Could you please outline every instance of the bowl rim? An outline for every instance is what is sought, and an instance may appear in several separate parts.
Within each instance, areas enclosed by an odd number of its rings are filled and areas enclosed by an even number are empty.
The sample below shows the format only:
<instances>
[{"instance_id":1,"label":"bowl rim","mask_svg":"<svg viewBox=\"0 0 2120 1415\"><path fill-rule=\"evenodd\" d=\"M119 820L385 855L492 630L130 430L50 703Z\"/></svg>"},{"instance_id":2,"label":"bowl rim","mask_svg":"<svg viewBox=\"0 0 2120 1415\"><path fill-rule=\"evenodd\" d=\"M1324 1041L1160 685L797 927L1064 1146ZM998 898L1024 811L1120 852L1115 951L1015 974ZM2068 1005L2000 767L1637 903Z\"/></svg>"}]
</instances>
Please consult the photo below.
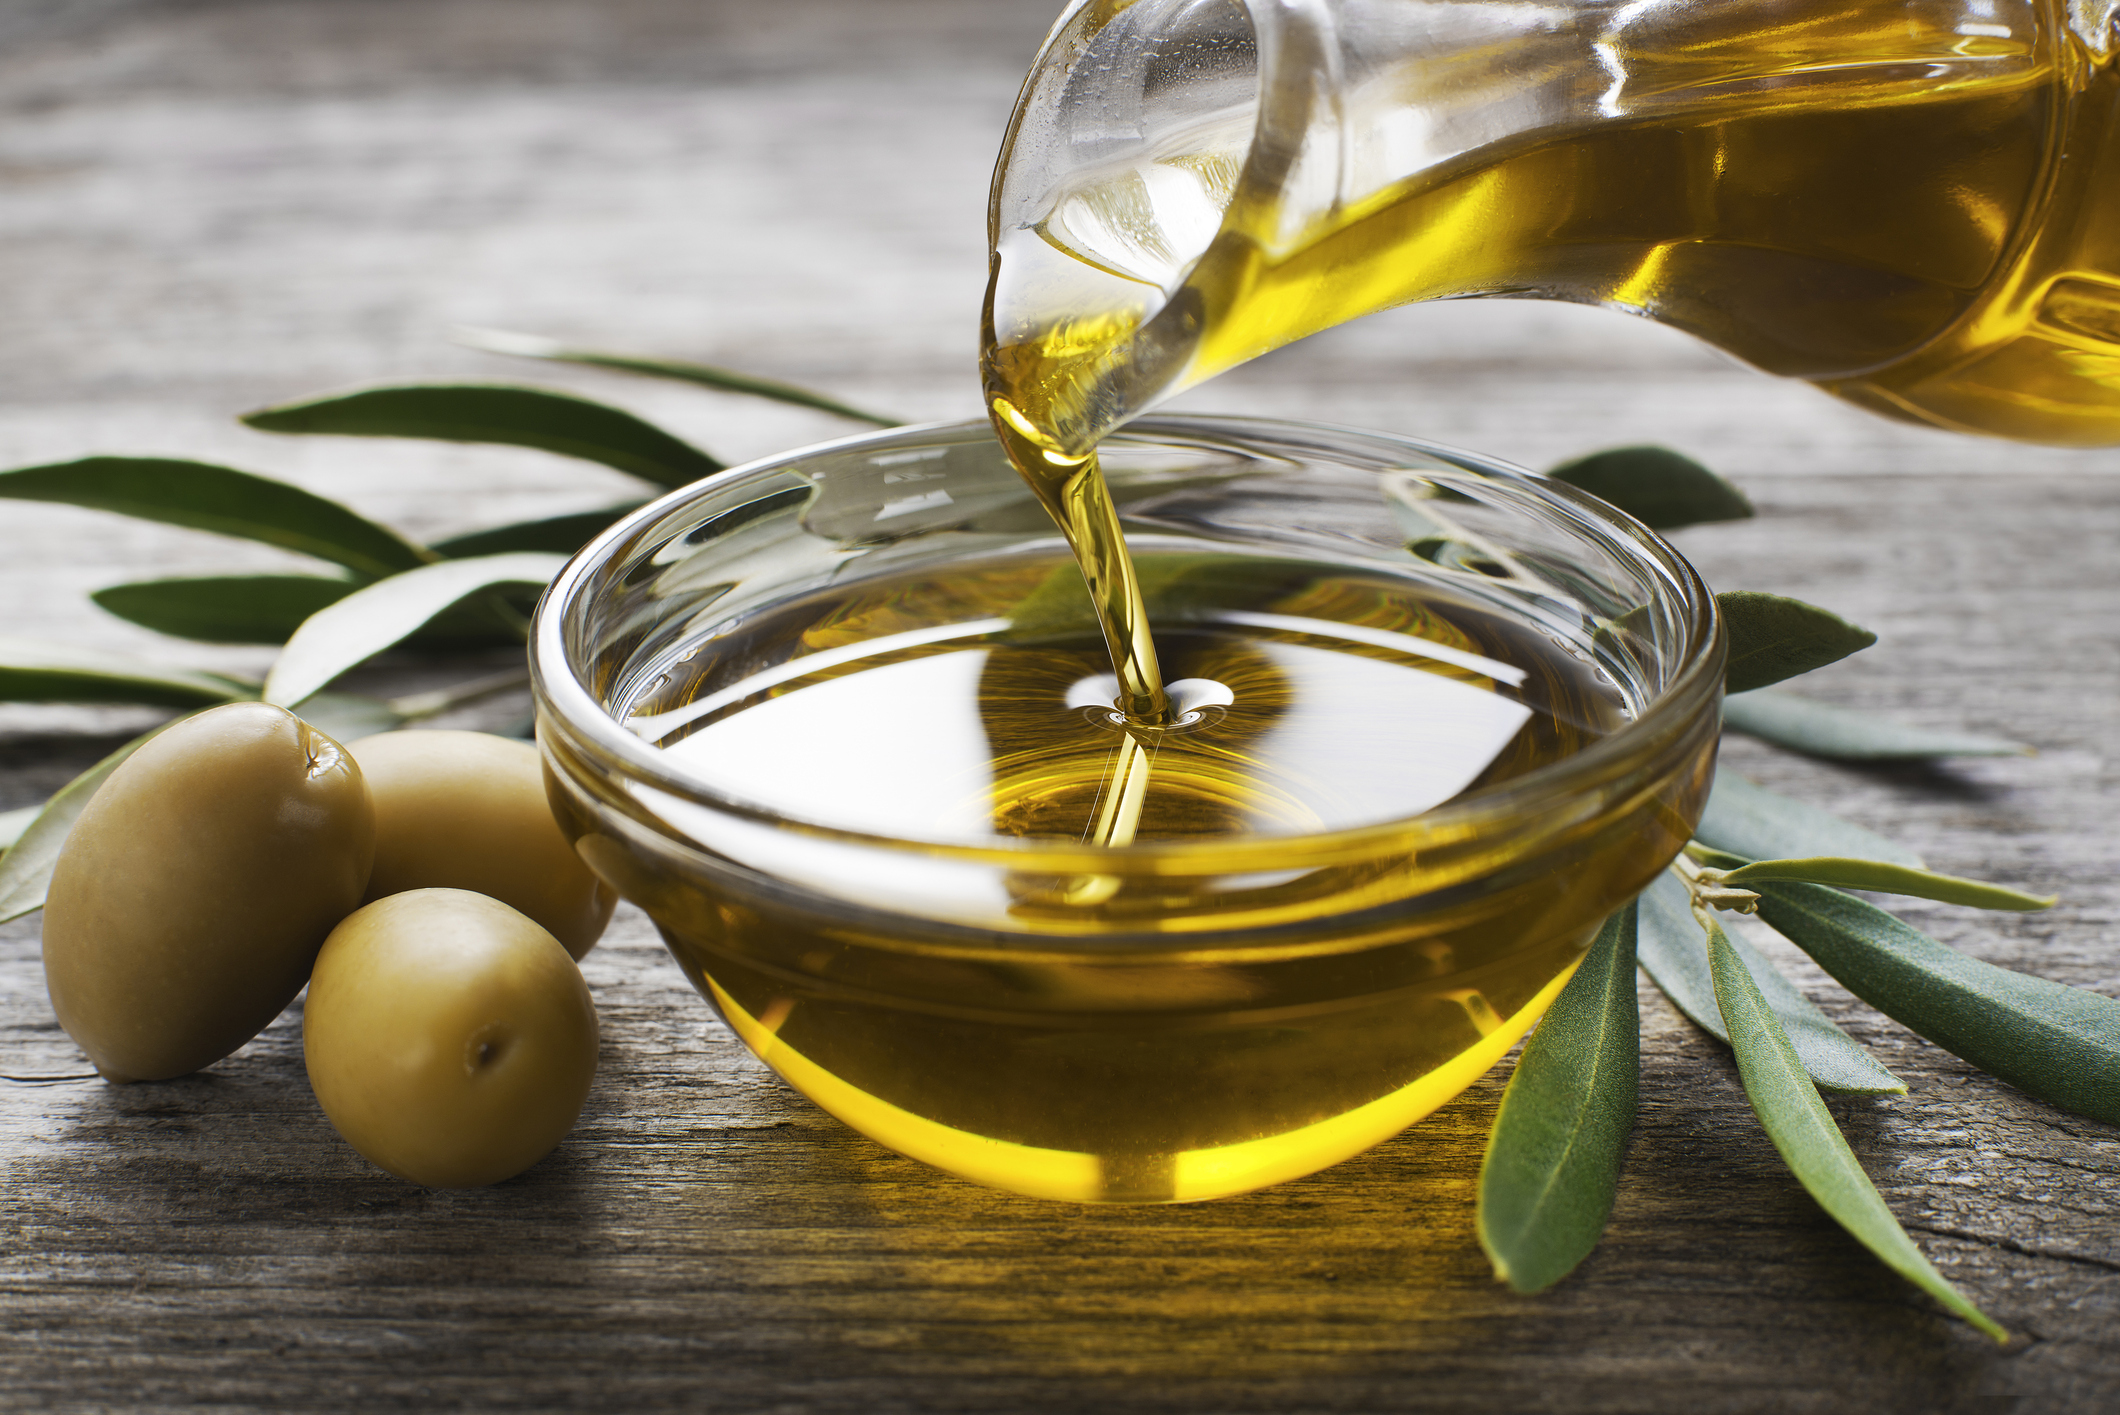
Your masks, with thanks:
<instances>
[{"instance_id":1,"label":"bowl rim","mask_svg":"<svg viewBox=\"0 0 2120 1415\"><path fill-rule=\"evenodd\" d=\"M550 582L535 611L527 648L541 746L551 762L553 729L635 782L744 821L850 845L1053 873L1188 874L1207 866L1218 872L1267 867L1298 842L1313 865L1373 858L1380 842L1405 836L1412 825L1440 839L1458 839L1498 816L1518 822L1588 796L1632 774L1654 740L1719 702L1726 650L1723 620L1712 592L1689 562L1643 522L1587 492L1500 459L1411 436L1309 420L1218 414L1164 414L1138 418L1111 435L1113 441L1232 443L1258 452L1284 448L1295 433L1395 448L1504 482L1572 512L1578 530L1626 546L1675 605L1690 640L1678 671L1634 719L1581 751L1502 783L1410 815L1314 833L1240 835L1107 846L1043 838L998 838L980 843L885 835L779 813L760 803L725 794L671 765L672 759L627 729L604 707L575 671L567 649L568 623L579 593L621 545L688 503L741 479L866 446L934 445L938 434L990 433L985 419L940 420L856 433L756 458L671 491L622 517L582 547ZM671 841L692 842L666 825Z\"/></svg>"}]
</instances>

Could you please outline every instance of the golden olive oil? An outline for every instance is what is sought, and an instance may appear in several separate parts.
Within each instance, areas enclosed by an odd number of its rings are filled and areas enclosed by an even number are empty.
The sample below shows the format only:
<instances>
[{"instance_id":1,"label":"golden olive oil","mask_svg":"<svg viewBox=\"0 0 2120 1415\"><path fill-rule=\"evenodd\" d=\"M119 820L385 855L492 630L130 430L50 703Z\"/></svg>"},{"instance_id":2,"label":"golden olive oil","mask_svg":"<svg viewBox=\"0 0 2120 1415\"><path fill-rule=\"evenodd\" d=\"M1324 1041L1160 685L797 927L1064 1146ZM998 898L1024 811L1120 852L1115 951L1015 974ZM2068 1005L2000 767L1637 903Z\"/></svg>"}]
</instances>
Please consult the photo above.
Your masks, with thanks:
<instances>
[{"instance_id":1,"label":"golden olive oil","mask_svg":"<svg viewBox=\"0 0 2120 1415\"><path fill-rule=\"evenodd\" d=\"M1173 851L1164 870L1041 872L1034 857L1005 878L1009 938L956 923L894 920L886 896L920 890L905 852L874 880L876 910L758 881L705 889L659 880L634 884L692 979L758 1054L828 1110L901 1152L1018 1192L1080 1200L1170 1201L1235 1192L1308 1172L1385 1138L1453 1096L1505 1052L1570 974L1596 921L1684 838L1683 814L1658 809L1584 830L1522 878L1489 876L1494 839L1427 835L1404 818L1573 755L1629 721L1622 696L1583 643L1465 595L1442 576L1157 547L1137 567L1169 690L1165 717L1151 724L1121 712L1109 648L1073 563L1050 550L976 558L798 596L660 656L622 707L621 720L717 795L762 803L786 821L875 834L948 848L1103 839L1130 759L1144 761L1129 825L1135 847ZM1184 851L1208 858L1234 841L1269 842L1272 868L1201 874ZM748 842L703 825L693 838L740 854ZM841 873L835 892L867 899L868 884ZM1409 914L1408 894L1441 901Z\"/></svg>"},{"instance_id":2,"label":"golden olive oil","mask_svg":"<svg viewBox=\"0 0 2120 1415\"><path fill-rule=\"evenodd\" d=\"M714 639L712 652L673 658L653 676L664 680L629 703L626 723L720 792L766 804L782 816L915 841L976 845L1015 838L1099 843L1117 768L1136 749L1152 759L1145 792L1131 811L1140 844L1262 834L1297 837L1394 821L1566 757L1627 721L1619 695L1588 653L1420 579L1230 554L1155 553L1140 562L1171 691L1164 718L1148 724L1122 711L1111 659L1071 561L1021 553L792 600Z\"/></svg>"}]
</instances>

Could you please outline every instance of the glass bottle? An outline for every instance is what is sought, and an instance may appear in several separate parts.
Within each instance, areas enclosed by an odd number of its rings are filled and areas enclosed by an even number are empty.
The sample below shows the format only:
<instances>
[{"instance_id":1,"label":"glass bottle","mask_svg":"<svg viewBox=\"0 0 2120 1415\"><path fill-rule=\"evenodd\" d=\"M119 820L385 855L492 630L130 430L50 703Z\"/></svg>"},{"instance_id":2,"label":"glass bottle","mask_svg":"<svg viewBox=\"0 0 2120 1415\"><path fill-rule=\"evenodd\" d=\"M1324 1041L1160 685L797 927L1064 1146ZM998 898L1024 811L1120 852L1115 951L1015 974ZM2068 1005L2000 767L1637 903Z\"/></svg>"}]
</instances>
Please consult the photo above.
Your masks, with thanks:
<instances>
[{"instance_id":1,"label":"glass bottle","mask_svg":"<svg viewBox=\"0 0 2120 1415\"><path fill-rule=\"evenodd\" d=\"M1305 334L1396 304L1449 297L1546 298L1605 305L1685 329L1769 372L1803 378L1872 410L1934 426L2060 444L2120 442L2120 0L1558 0L1078 0L1061 17L1024 86L994 180L985 360L990 406L1074 453L1166 396Z\"/></svg>"}]
</instances>

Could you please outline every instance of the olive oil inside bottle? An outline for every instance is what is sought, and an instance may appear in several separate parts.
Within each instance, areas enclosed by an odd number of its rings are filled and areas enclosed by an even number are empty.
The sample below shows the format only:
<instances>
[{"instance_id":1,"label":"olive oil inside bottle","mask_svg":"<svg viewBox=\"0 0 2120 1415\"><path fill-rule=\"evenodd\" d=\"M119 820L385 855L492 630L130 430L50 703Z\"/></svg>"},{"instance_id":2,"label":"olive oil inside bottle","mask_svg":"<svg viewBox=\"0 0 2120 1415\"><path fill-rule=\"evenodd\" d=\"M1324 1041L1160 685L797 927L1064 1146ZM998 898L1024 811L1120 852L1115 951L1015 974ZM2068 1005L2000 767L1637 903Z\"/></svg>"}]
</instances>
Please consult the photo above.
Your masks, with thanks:
<instances>
[{"instance_id":1,"label":"olive oil inside bottle","mask_svg":"<svg viewBox=\"0 0 2120 1415\"><path fill-rule=\"evenodd\" d=\"M2090 52L2057 9L1926 33L1937 17L1879 2L1767 27L1756 6L1690 10L1667 51L1637 46L1615 62L1640 105L1479 146L1289 231L1271 193L1246 187L1226 150L1159 150L1083 175L1036 226L998 232L983 354L990 407L1005 405L1071 456L1158 400L1301 336L1401 303L1459 297L1547 298L1612 306L1685 329L1769 372L1801 377L1874 410L1935 425L2057 443L2120 443L2120 51ZM1194 259L1172 261L1204 220L1220 229Z\"/></svg>"}]
</instances>

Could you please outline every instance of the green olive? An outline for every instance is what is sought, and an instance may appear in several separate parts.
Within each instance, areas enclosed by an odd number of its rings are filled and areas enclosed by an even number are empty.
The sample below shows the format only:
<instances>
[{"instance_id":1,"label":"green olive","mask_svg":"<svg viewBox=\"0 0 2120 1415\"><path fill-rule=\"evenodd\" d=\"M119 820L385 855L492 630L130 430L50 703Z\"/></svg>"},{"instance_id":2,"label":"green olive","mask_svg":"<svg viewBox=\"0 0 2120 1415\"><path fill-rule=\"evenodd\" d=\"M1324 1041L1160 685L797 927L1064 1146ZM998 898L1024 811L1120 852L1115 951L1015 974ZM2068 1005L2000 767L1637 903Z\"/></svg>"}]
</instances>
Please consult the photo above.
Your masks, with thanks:
<instances>
[{"instance_id":1,"label":"green olive","mask_svg":"<svg viewBox=\"0 0 2120 1415\"><path fill-rule=\"evenodd\" d=\"M470 1187L497 1182L522 1171L550 1151L571 1128L588 1093L597 1061L598 1025L588 990L573 960L548 932L504 903L463 890L431 888L396 894L367 905L333 929L317 960L304 1013L306 1067L316 1096L338 1132L369 1160L398 1176L432 1187Z\"/></svg>"},{"instance_id":2,"label":"green olive","mask_svg":"<svg viewBox=\"0 0 2120 1415\"><path fill-rule=\"evenodd\" d=\"M143 745L105 780L77 819L55 864L43 920L43 956L49 992L60 1022L105 1076L114 1081L163 1079L190 1073L229 1055L267 1026L299 991L328 932L359 903L369 872L375 829L359 766L343 747L281 708L238 702L182 719Z\"/></svg>"},{"instance_id":3,"label":"green olive","mask_svg":"<svg viewBox=\"0 0 2120 1415\"><path fill-rule=\"evenodd\" d=\"M349 748L360 762L377 816L377 850L366 899L372 901L409 890L436 887L470 890L496 898L536 920L578 960L592 947L611 917L617 895L588 869L557 826L548 803L538 751L529 743L475 731L397 731L361 739Z\"/></svg>"}]
</instances>

